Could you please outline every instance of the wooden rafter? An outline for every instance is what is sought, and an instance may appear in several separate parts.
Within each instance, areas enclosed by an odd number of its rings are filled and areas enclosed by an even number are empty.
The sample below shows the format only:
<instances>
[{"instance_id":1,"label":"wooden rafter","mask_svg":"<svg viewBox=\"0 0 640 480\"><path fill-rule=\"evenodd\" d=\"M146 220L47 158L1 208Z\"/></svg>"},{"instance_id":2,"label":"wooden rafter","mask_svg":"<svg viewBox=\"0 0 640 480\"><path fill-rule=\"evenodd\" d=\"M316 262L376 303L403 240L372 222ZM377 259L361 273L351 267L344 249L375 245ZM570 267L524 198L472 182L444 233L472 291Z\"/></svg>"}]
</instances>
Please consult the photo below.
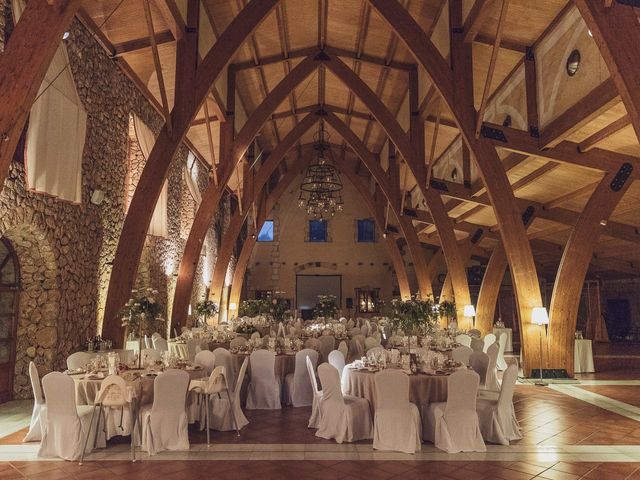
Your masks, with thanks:
<instances>
[{"instance_id":1,"label":"wooden rafter","mask_svg":"<svg viewBox=\"0 0 640 480\"><path fill-rule=\"evenodd\" d=\"M464 42L467 43L473 42L478 34L480 29L489 16L491 12L492 5L494 4L495 0L476 0L473 5L464 23Z\"/></svg>"},{"instance_id":2,"label":"wooden rafter","mask_svg":"<svg viewBox=\"0 0 640 480\"><path fill-rule=\"evenodd\" d=\"M149 37L139 38L116 44L113 45L114 53L114 57L119 57L151 48L151 43ZM175 42L175 38L169 29L155 33L155 41L156 45L160 45Z\"/></svg>"},{"instance_id":3,"label":"wooden rafter","mask_svg":"<svg viewBox=\"0 0 640 480\"><path fill-rule=\"evenodd\" d=\"M595 147L600 143L629 125L631 125L631 117L626 113L625 115L598 131L579 143L578 148L580 152L584 153Z\"/></svg>"}]
</instances>

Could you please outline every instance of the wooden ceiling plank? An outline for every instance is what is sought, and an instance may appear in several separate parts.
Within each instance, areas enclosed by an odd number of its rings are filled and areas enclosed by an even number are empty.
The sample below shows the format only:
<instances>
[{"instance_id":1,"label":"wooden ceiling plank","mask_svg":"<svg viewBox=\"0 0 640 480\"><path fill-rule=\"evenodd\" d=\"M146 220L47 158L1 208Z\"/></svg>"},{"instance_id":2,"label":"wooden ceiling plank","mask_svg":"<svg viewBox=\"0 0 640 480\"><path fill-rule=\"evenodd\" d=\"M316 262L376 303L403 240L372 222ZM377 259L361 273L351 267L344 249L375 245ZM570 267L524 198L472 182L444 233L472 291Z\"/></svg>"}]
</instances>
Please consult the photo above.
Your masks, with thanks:
<instances>
[{"instance_id":1,"label":"wooden ceiling plank","mask_svg":"<svg viewBox=\"0 0 640 480\"><path fill-rule=\"evenodd\" d=\"M186 26L179 10L174 0L159 0L154 2L168 26L175 39L179 40L183 38Z\"/></svg>"},{"instance_id":2,"label":"wooden ceiling plank","mask_svg":"<svg viewBox=\"0 0 640 480\"><path fill-rule=\"evenodd\" d=\"M151 48L151 43L149 37L144 38L138 38L113 45L115 57L120 57L124 55L137 52ZM175 42L175 39L170 30L164 30L155 34L155 39L156 45L160 45Z\"/></svg>"},{"instance_id":3,"label":"wooden ceiling plank","mask_svg":"<svg viewBox=\"0 0 640 480\"><path fill-rule=\"evenodd\" d=\"M464 23L464 42L467 43L473 42L479 33L481 28L489 16L494 0L476 0L473 5Z\"/></svg>"},{"instance_id":4,"label":"wooden ceiling plank","mask_svg":"<svg viewBox=\"0 0 640 480\"><path fill-rule=\"evenodd\" d=\"M589 193L592 193L596 186L597 186L598 182L594 182L584 186L560 196L549 202L545 203L543 207L546 211L557 207L572 200L576 199Z\"/></svg>"},{"instance_id":5,"label":"wooden ceiling plank","mask_svg":"<svg viewBox=\"0 0 640 480\"><path fill-rule=\"evenodd\" d=\"M579 143L578 147L579 151L583 153L588 151L596 146L600 143L629 125L631 125L631 117L626 113L624 116L606 126Z\"/></svg>"}]
</instances>

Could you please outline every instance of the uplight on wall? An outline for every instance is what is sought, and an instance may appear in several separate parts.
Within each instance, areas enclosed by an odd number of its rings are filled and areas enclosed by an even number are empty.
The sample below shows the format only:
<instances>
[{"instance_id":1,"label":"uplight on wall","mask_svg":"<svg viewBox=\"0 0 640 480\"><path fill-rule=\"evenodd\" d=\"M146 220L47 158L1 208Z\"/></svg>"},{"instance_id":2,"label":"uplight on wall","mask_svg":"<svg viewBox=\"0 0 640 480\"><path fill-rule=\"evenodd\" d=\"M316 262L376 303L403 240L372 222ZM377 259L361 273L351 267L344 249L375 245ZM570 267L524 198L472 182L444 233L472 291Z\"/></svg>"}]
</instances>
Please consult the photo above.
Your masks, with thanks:
<instances>
[{"instance_id":1,"label":"uplight on wall","mask_svg":"<svg viewBox=\"0 0 640 480\"><path fill-rule=\"evenodd\" d=\"M231 302L229 305L229 309L233 311L235 311L237 308L237 304L235 302Z\"/></svg>"}]
</instances>

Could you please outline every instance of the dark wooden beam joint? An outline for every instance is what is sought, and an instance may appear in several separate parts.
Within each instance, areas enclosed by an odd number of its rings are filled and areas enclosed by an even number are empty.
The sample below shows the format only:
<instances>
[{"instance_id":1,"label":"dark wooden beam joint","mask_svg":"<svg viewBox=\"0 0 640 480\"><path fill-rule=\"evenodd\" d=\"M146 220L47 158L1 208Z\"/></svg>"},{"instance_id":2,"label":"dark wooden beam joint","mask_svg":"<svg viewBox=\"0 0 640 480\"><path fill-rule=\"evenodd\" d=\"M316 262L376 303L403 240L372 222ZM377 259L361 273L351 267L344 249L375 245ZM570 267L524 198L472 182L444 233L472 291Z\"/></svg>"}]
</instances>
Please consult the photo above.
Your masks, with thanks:
<instances>
[{"instance_id":1,"label":"dark wooden beam joint","mask_svg":"<svg viewBox=\"0 0 640 480\"><path fill-rule=\"evenodd\" d=\"M484 232L485 231L481 228L478 228L474 233L470 239L470 242L473 244L477 244L480 240Z\"/></svg>"},{"instance_id":2,"label":"dark wooden beam joint","mask_svg":"<svg viewBox=\"0 0 640 480\"><path fill-rule=\"evenodd\" d=\"M488 138L492 140L496 140L501 142L508 143L508 141L505 135L503 130L483 125L480 132L483 137Z\"/></svg>"},{"instance_id":3,"label":"dark wooden beam joint","mask_svg":"<svg viewBox=\"0 0 640 480\"><path fill-rule=\"evenodd\" d=\"M535 212L535 207L534 207L530 205L525 210L522 215L522 221L526 228L532 219Z\"/></svg>"},{"instance_id":4,"label":"dark wooden beam joint","mask_svg":"<svg viewBox=\"0 0 640 480\"><path fill-rule=\"evenodd\" d=\"M610 187L612 191L617 192L621 190L630 176L633 170L633 165L627 162L622 165L614 178L610 183Z\"/></svg>"}]
</instances>

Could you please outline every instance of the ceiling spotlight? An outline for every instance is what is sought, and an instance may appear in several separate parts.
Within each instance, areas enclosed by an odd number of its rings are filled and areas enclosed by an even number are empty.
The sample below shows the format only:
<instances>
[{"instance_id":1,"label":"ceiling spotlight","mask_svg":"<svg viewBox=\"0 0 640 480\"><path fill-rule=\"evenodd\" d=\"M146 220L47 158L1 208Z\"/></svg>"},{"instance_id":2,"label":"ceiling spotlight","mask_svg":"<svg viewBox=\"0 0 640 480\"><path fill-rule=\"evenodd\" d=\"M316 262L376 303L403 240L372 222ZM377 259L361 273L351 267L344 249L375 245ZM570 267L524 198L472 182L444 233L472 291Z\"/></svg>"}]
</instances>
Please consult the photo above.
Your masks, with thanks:
<instances>
[{"instance_id":1,"label":"ceiling spotlight","mask_svg":"<svg viewBox=\"0 0 640 480\"><path fill-rule=\"evenodd\" d=\"M383 238L386 238L387 237L387 233L385 231L383 234Z\"/></svg>"},{"instance_id":2,"label":"ceiling spotlight","mask_svg":"<svg viewBox=\"0 0 640 480\"><path fill-rule=\"evenodd\" d=\"M251 237L253 238L251 239L255 239L256 237L255 233L252 233Z\"/></svg>"},{"instance_id":3,"label":"ceiling spotlight","mask_svg":"<svg viewBox=\"0 0 640 480\"><path fill-rule=\"evenodd\" d=\"M589 29L588 31L588 35L591 37L593 37L592 31Z\"/></svg>"},{"instance_id":4,"label":"ceiling spotlight","mask_svg":"<svg viewBox=\"0 0 640 480\"><path fill-rule=\"evenodd\" d=\"M604 219L600 221L600 225L602 226L606 226L608 222L606 221L608 220Z\"/></svg>"},{"instance_id":5,"label":"ceiling spotlight","mask_svg":"<svg viewBox=\"0 0 640 480\"><path fill-rule=\"evenodd\" d=\"M69 38L70 34L70 32L69 31L65 31L63 34L63 40L67 40Z\"/></svg>"}]
</instances>

